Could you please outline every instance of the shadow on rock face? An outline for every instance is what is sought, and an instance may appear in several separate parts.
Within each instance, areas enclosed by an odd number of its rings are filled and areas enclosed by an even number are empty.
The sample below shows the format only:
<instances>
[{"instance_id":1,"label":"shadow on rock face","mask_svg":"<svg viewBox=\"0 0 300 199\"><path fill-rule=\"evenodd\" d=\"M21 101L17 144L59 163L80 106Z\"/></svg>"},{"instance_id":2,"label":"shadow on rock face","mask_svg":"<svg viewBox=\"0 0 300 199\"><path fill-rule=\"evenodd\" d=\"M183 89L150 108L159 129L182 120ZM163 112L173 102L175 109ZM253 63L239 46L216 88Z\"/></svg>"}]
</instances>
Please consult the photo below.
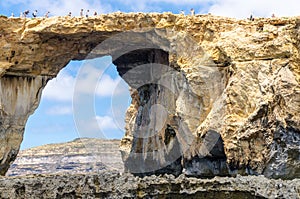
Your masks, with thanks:
<instances>
[{"instance_id":1,"label":"shadow on rock face","mask_svg":"<svg viewBox=\"0 0 300 199\"><path fill-rule=\"evenodd\" d=\"M298 129L290 128L284 128L280 126L276 130L274 134L274 138L273 142L271 146L270 154L270 158L268 163L263 173L267 177L271 178L292 179L300 177L300 132Z\"/></svg>"},{"instance_id":2,"label":"shadow on rock face","mask_svg":"<svg viewBox=\"0 0 300 199\"><path fill-rule=\"evenodd\" d=\"M226 176L229 174L227 165L226 160L226 156L224 150L224 146L223 141L219 133L215 131L211 130L206 133L199 150L199 155L196 156L189 160L185 160L184 167L184 173L189 176L207 177L222 176Z\"/></svg>"}]
</instances>

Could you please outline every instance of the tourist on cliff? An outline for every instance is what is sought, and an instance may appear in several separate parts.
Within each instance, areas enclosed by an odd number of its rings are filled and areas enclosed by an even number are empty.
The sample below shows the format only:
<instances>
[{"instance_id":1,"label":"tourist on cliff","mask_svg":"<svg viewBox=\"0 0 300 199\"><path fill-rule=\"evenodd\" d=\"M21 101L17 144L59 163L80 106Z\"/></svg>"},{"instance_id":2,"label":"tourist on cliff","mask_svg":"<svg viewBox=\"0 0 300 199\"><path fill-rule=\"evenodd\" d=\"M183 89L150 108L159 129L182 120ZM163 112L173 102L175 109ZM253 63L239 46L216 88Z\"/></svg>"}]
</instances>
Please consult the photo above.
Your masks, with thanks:
<instances>
[{"instance_id":1,"label":"tourist on cliff","mask_svg":"<svg viewBox=\"0 0 300 199\"><path fill-rule=\"evenodd\" d=\"M37 16L37 12L39 11L35 10L32 14L35 19Z\"/></svg>"},{"instance_id":2,"label":"tourist on cliff","mask_svg":"<svg viewBox=\"0 0 300 199\"><path fill-rule=\"evenodd\" d=\"M274 13L273 13L271 17L274 18L276 17Z\"/></svg>"},{"instance_id":3,"label":"tourist on cliff","mask_svg":"<svg viewBox=\"0 0 300 199\"><path fill-rule=\"evenodd\" d=\"M24 17L26 18L30 11L29 10L25 10L23 13Z\"/></svg>"},{"instance_id":4,"label":"tourist on cliff","mask_svg":"<svg viewBox=\"0 0 300 199\"><path fill-rule=\"evenodd\" d=\"M185 13L183 9L182 11L181 9L180 14L184 15Z\"/></svg>"},{"instance_id":5,"label":"tourist on cliff","mask_svg":"<svg viewBox=\"0 0 300 199\"><path fill-rule=\"evenodd\" d=\"M13 12L12 14L11 12L11 16L12 18L15 17Z\"/></svg>"},{"instance_id":6,"label":"tourist on cliff","mask_svg":"<svg viewBox=\"0 0 300 199\"><path fill-rule=\"evenodd\" d=\"M251 14L249 19L250 21L254 21L254 18L252 14Z\"/></svg>"},{"instance_id":7,"label":"tourist on cliff","mask_svg":"<svg viewBox=\"0 0 300 199\"><path fill-rule=\"evenodd\" d=\"M44 16L46 17L44 18L48 18L50 13L51 12L47 11Z\"/></svg>"},{"instance_id":8,"label":"tourist on cliff","mask_svg":"<svg viewBox=\"0 0 300 199\"><path fill-rule=\"evenodd\" d=\"M191 16L194 16L195 15L195 11L192 7L190 11Z\"/></svg>"},{"instance_id":9,"label":"tourist on cliff","mask_svg":"<svg viewBox=\"0 0 300 199\"><path fill-rule=\"evenodd\" d=\"M70 11L67 16L70 17L72 16L72 13Z\"/></svg>"},{"instance_id":10,"label":"tourist on cliff","mask_svg":"<svg viewBox=\"0 0 300 199\"><path fill-rule=\"evenodd\" d=\"M83 17L83 9L81 9L80 13L80 17Z\"/></svg>"},{"instance_id":11,"label":"tourist on cliff","mask_svg":"<svg viewBox=\"0 0 300 199\"><path fill-rule=\"evenodd\" d=\"M86 12L86 16L88 19L89 14L89 10L87 10Z\"/></svg>"},{"instance_id":12,"label":"tourist on cliff","mask_svg":"<svg viewBox=\"0 0 300 199\"><path fill-rule=\"evenodd\" d=\"M97 16L98 15L96 11L94 12L94 16Z\"/></svg>"}]
</instances>

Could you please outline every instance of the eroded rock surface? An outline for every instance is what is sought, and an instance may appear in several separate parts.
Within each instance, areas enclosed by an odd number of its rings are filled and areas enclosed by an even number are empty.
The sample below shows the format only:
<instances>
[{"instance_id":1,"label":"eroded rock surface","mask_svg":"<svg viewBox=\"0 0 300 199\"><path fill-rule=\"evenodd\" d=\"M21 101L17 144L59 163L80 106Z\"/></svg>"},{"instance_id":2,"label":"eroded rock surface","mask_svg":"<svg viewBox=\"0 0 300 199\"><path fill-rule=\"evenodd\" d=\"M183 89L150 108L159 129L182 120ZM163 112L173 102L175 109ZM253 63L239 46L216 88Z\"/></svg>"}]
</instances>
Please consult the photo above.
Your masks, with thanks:
<instances>
[{"instance_id":1,"label":"eroded rock surface","mask_svg":"<svg viewBox=\"0 0 300 199\"><path fill-rule=\"evenodd\" d=\"M20 177L0 177L0 197L3 198L92 198L180 198L184 197L195 198L223 198L227 199L252 198L299 198L300 190L300 183L299 179L289 180L285 181L281 180L268 179L262 176L239 176L235 178L223 177L216 177L212 179L204 179L190 178L186 177L182 174L176 178L172 175L154 176L149 176L142 178L127 174L120 175L119 173L109 172L85 175L84 174L62 175L44 175Z\"/></svg>"},{"instance_id":2,"label":"eroded rock surface","mask_svg":"<svg viewBox=\"0 0 300 199\"><path fill-rule=\"evenodd\" d=\"M0 18L0 43L2 47L0 61L1 90L0 113L1 128L0 133L0 170L3 175L17 154L27 118L37 107L41 91L47 81L56 75L69 61L111 55L120 75L131 86L132 103L128 110L126 118L126 134L121 143L121 148L126 171L137 173L173 173L178 175L183 172L189 175L204 176L246 174L263 174L268 177L277 178L295 178L300 176L299 160L300 156L300 89L299 85L300 77L299 57L300 41L300 17L286 18L258 19L250 21L210 16L187 16L170 14L115 13L96 17L84 18L57 17L46 19L40 18L34 19ZM140 70L135 70L144 63L147 67ZM124 34L117 34L125 31L130 31Z\"/></svg>"}]
</instances>

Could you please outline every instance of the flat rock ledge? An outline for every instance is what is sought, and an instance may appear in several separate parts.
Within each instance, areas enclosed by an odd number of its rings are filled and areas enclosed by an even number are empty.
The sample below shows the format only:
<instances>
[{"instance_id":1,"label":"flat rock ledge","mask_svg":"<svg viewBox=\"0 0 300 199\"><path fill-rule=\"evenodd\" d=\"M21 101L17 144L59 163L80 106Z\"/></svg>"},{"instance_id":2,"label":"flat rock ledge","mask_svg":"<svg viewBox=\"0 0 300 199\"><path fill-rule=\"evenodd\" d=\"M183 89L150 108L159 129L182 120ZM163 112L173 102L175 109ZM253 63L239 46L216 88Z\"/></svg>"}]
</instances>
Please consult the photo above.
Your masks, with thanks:
<instances>
[{"instance_id":1,"label":"flat rock ledge","mask_svg":"<svg viewBox=\"0 0 300 199\"><path fill-rule=\"evenodd\" d=\"M223 177L215 177L211 179L201 179L192 177L188 177L183 174L176 178L172 175L151 176L147 176L143 178L137 177L127 173L123 174L115 172L104 172L92 174L77 174L33 175L24 177L0 177L0 197L3 198L173 198L181 198L185 197L192 198L248 198L300 198L300 179L286 180L276 179L269 179L262 176L251 176Z\"/></svg>"}]
</instances>

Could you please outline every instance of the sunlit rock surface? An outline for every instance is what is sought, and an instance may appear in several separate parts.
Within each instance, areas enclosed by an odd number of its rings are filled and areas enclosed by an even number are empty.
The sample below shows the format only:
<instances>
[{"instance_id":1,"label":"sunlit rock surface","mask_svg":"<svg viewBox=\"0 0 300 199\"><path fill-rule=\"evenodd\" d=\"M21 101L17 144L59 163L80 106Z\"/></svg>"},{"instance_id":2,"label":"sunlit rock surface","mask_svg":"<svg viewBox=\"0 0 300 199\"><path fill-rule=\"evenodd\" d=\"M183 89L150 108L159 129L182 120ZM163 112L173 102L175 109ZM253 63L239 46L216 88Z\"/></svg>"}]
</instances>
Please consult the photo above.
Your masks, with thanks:
<instances>
[{"instance_id":1,"label":"sunlit rock surface","mask_svg":"<svg viewBox=\"0 0 300 199\"><path fill-rule=\"evenodd\" d=\"M36 174L61 174L66 173L70 174L83 173L93 173L107 171L114 171L123 172L124 168L119 149L120 140L107 140L87 138L81 138L70 142L57 144L50 144L32 148L20 151L16 159L6 174L6 176L20 176Z\"/></svg>"},{"instance_id":2,"label":"sunlit rock surface","mask_svg":"<svg viewBox=\"0 0 300 199\"><path fill-rule=\"evenodd\" d=\"M168 173L201 176L248 174L261 174L273 178L295 178L300 176L300 131L300 89L299 85L300 77L299 56L300 42L300 17L286 18L258 19L252 21L210 16L187 16L170 14L115 13L90 18L75 18L63 17L28 19L10 18L0 17L0 43L1 47L0 68L0 123L0 171L3 176L17 155L28 116L34 112L40 99L41 90L49 79L53 78L69 61L111 55L119 73L131 88L132 102L126 116L126 133L121 142L122 155L126 171L139 174ZM134 70L144 63L147 67L141 70ZM161 67L151 68L155 62ZM128 34L117 34L129 30Z\"/></svg>"}]
</instances>

